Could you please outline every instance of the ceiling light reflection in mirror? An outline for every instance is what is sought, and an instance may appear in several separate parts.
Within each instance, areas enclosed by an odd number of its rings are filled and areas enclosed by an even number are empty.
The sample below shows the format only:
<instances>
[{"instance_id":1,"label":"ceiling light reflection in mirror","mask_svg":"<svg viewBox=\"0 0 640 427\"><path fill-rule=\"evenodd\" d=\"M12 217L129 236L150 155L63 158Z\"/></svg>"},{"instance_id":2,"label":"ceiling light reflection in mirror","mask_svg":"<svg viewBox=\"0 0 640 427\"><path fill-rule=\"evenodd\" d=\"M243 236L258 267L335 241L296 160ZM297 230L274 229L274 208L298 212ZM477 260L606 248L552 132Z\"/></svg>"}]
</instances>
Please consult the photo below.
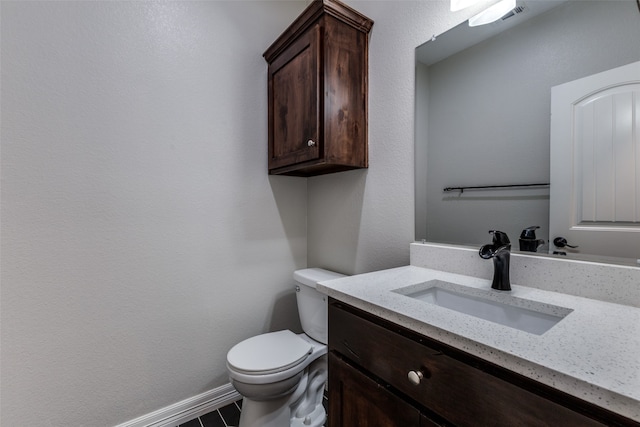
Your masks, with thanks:
<instances>
[{"instance_id":1,"label":"ceiling light reflection in mirror","mask_svg":"<svg viewBox=\"0 0 640 427\"><path fill-rule=\"evenodd\" d=\"M511 11L516 7L516 0L502 0L476 15L469 19L468 22L469 26L472 27L486 25L496 21L504 16Z\"/></svg>"},{"instance_id":2,"label":"ceiling light reflection in mirror","mask_svg":"<svg viewBox=\"0 0 640 427\"><path fill-rule=\"evenodd\" d=\"M479 2L481 0L451 0L450 5L450 10L453 12L459 11L471 6Z\"/></svg>"}]
</instances>

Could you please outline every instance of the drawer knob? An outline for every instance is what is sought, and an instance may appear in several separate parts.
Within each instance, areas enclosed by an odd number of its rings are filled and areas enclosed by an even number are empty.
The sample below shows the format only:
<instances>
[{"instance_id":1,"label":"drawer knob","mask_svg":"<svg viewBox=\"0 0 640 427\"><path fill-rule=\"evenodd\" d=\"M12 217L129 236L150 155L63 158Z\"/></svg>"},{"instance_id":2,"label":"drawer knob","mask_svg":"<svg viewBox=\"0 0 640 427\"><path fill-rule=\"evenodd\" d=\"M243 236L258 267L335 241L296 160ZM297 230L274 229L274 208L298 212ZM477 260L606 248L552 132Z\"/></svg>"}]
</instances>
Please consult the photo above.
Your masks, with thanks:
<instances>
[{"instance_id":1,"label":"drawer knob","mask_svg":"<svg viewBox=\"0 0 640 427\"><path fill-rule=\"evenodd\" d=\"M308 147L312 147L316 145L316 142L311 139L310 138L307 142Z\"/></svg>"},{"instance_id":2,"label":"drawer knob","mask_svg":"<svg viewBox=\"0 0 640 427\"><path fill-rule=\"evenodd\" d=\"M411 383L415 385L419 385L424 377L424 374L420 371L413 371L413 370L408 372L408 378Z\"/></svg>"}]
</instances>

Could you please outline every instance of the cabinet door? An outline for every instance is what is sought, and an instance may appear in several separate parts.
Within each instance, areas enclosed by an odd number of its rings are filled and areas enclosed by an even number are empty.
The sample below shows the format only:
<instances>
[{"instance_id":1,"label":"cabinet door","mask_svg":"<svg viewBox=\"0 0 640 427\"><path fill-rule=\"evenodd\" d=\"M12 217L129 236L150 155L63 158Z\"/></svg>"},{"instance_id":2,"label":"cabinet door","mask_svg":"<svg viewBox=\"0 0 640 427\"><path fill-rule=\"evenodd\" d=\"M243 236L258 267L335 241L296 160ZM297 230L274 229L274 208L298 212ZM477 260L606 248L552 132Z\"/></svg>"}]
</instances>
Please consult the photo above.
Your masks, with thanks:
<instances>
[{"instance_id":1,"label":"cabinet door","mask_svg":"<svg viewBox=\"0 0 640 427\"><path fill-rule=\"evenodd\" d=\"M322 155L320 135L320 97L322 93L320 68L321 28L316 25L302 35L269 65L269 122L269 170L318 159Z\"/></svg>"},{"instance_id":2,"label":"cabinet door","mask_svg":"<svg viewBox=\"0 0 640 427\"><path fill-rule=\"evenodd\" d=\"M383 386L349 365L334 354L329 353L329 427L418 427L422 425L428 426L431 424L421 424L421 416L417 409L400 399L389 391Z\"/></svg>"},{"instance_id":3,"label":"cabinet door","mask_svg":"<svg viewBox=\"0 0 640 427\"><path fill-rule=\"evenodd\" d=\"M441 427L445 426L445 424L441 424L435 421L423 414L422 414L420 418L420 427Z\"/></svg>"}]
</instances>

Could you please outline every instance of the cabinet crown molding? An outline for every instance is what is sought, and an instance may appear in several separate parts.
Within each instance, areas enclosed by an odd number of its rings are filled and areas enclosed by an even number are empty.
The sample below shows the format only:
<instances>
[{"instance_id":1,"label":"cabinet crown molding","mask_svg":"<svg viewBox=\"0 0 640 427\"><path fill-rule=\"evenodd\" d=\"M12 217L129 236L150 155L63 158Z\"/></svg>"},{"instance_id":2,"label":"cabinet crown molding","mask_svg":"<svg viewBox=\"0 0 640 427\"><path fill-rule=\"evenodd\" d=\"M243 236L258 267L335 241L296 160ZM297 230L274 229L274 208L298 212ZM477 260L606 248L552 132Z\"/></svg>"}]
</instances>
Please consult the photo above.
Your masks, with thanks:
<instances>
[{"instance_id":1,"label":"cabinet crown molding","mask_svg":"<svg viewBox=\"0 0 640 427\"><path fill-rule=\"evenodd\" d=\"M281 52L284 49L297 39L299 35L305 31L312 25L322 16L326 14L332 16L337 19L363 33L368 34L375 22L340 1L334 0L314 0L302 13L272 44L264 53L263 56L267 62L272 62Z\"/></svg>"}]
</instances>

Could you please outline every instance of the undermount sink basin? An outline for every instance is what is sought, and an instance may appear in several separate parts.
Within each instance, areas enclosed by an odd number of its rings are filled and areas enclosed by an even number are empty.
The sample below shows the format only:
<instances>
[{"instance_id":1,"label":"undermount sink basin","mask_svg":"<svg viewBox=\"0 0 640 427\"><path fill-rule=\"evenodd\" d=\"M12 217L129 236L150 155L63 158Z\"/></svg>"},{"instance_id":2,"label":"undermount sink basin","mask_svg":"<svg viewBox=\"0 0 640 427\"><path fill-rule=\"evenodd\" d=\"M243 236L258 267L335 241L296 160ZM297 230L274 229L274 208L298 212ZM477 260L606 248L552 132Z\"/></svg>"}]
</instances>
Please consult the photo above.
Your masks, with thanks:
<instances>
[{"instance_id":1,"label":"undermount sink basin","mask_svg":"<svg viewBox=\"0 0 640 427\"><path fill-rule=\"evenodd\" d=\"M537 335L541 335L550 329L570 313L571 309L538 302L515 297L500 291L489 291L437 280L433 280L424 283L394 290L393 292L430 304L439 306L465 314Z\"/></svg>"}]
</instances>

